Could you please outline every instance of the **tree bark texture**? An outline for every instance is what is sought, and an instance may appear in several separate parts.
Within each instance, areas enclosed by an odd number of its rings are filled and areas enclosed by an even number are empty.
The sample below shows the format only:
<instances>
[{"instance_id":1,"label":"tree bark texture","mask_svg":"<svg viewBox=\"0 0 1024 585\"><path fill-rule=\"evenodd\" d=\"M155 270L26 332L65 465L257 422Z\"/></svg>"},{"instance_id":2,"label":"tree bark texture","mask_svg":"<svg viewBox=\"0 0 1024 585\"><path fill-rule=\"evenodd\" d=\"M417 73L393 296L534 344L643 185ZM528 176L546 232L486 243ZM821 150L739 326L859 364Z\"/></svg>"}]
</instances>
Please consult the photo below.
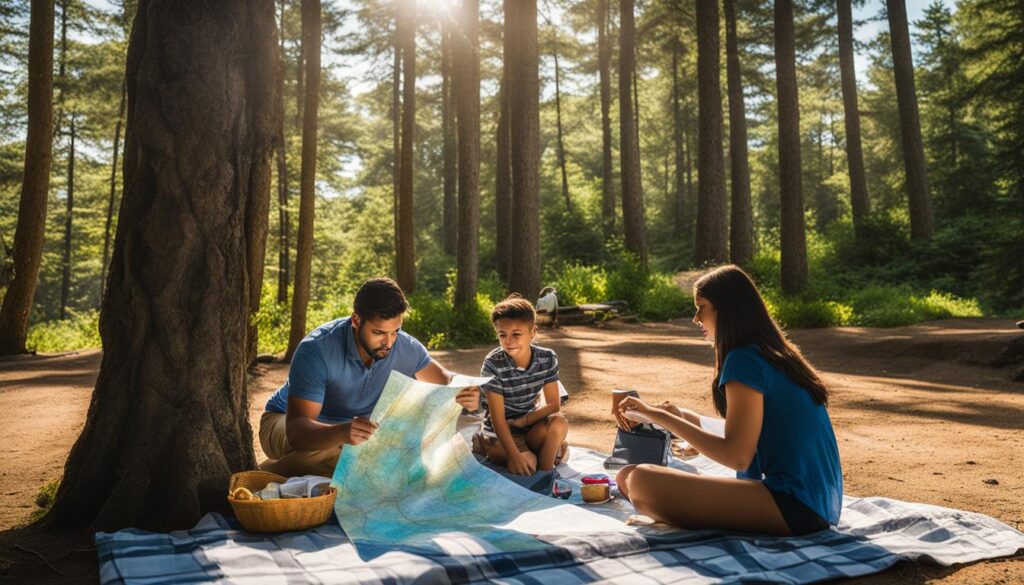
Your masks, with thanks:
<instances>
[{"instance_id":1,"label":"tree bark texture","mask_svg":"<svg viewBox=\"0 0 1024 585\"><path fill-rule=\"evenodd\" d=\"M750 180L744 95L738 47L735 0L724 0L724 8L726 25L727 86L729 100L731 193L730 256L732 263L742 266L747 266L752 262L754 251L754 232Z\"/></svg>"},{"instance_id":2,"label":"tree bark texture","mask_svg":"<svg viewBox=\"0 0 1024 585\"><path fill-rule=\"evenodd\" d=\"M859 234L863 231L864 223L870 211L870 201L867 189L865 168L863 159L855 66L853 29L851 0L837 0L837 13L838 45L844 113L848 170L851 192L851 206L855 232Z\"/></svg>"},{"instance_id":3,"label":"tree bark texture","mask_svg":"<svg viewBox=\"0 0 1024 585\"><path fill-rule=\"evenodd\" d=\"M507 57L510 53L506 49L498 96L499 110L496 128L495 209L496 227L496 254L497 272L503 282L509 283L511 261L511 247L510 242L511 224L512 188L510 114L509 61ZM509 38L506 30L503 34L503 39Z\"/></svg>"},{"instance_id":4,"label":"tree bark texture","mask_svg":"<svg viewBox=\"0 0 1024 585\"><path fill-rule=\"evenodd\" d=\"M30 11L27 112L28 116L24 170L19 205L18 222L13 244L14 276L5 294L0 312L0 355L25 353L29 313L37 283L43 248L50 174L52 164L53 110L52 104L53 84L54 0L32 0Z\"/></svg>"},{"instance_id":5,"label":"tree bark texture","mask_svg":"<svg viewBox=\"0 0 1024 585\"><path fill-rule=\"evenodd\" d=\"M70 118L69 135L70 139L67 166L67 174L64 240L62 259L62 278L61 285L60 318L67 319L67 310L70 292L72 253L72 232L73 224L75 179L76 122L74 112Z\"/></svg>"},{"instance_id":6,"label":"tree bark texture","mask_svg":"<svg viewBox=\"0 0 1024 585\"><path fill-rule=\"evenodd\" d=\"M413 194L414 188L414 159L416 96L416 49L415 45L416 29L416 0L406 0L399 16L403 21L400 40L401 44L403 81L402 88L402 119L398 207L398 233L399 247L396 251L397 282L407 295L414 293L416 282Z\"/></svg>"},{"instance_id":7,"label":"tree bark texture","mask_svg":"<svg viewBox=\"0 0 1024 585\"><path fill-rule=\"evenodd\" d=\"M633 110L634 104L632 87L634 79L635 59L635 43L634 0L620 0L619 59L620 167L623 213L623 223L626 248L636 256L645 267L647 263L645 216L641 178L641 170L636 118Z\"/></svg>"},{"instance_id":8,"label":"tree bark texture","mask_svg":"<svg viewBox=\"0 0 1024 585\"><path fill-rule=\"evenodd\" d=\"M560 78L560 71L558 53L557 37L556 36L554 52L555 80L556 121L557 137L557 157L561 175L561 180L562 194L565 201L567 211L571 213L573 208L568 185L566 164L567 166L566 154L563 137L563 131L561 109Z\"/></svg>"},{"instance_id":9,"label":"tree bark texture","mask_svg":"<svg viewBox=\"0 0 1024 585\"><path fill-rule=\"evenodd\" d=\"M127 91L126 84L123 80L117 120L115 124L115 132L113 146L110 186L104 233L104 240L103 257L101 269L101 299L106 290L110 251L111 231L117 191L117 175L120 138L126 103Z\"/></svg>"},{"instance_id":10,"label":"tree bark texture","mask_svg":"<svg viewBox=\"0 0 1024 585\"><path fill-rule=\"evenodd\" d=\"M442 232L443 252L449 256L456 255L458 238L457 160L455 109L455 98L453 90L452 46L454 41L450 18L443 18L441 25L442 127L443 141L443 207Z\"/></svg>"},{"instance_id":11,"label":"tree bark texture","mask_svg":"<svg viewBox=\"0 0 1024 585\"><path fill-rule=\"evenodd\" d=\"M926 168L915 84L905 0L885 0L889 23L895 81L900 121L901 141L904 159L911 225L911 239L929 239L933 232L933 213Z\"/></svg>"},{"instance_id":12,"label":"tree bark texture","mask_svg":"<svg viewBox=\"0 0 1024 585\"><path fill-rule=\"evenodd\" d=\"M480 72L479 49L479 0L462 0L458 12L459 31L455 38L455 78L458 137L458 233L456 286L454 299L456 307L470 307L475 300L477 289L479 250L480 197L479 184L480 142Z\"/></svg>"},{"instance_id":13,"label":"tree bark texture","mask_svg":"<svg viewBox=\"0 0 1024 585\"><path fill-rule=\"evenodd\" d=\"M681 94L679 84L679 61L681 54L681 42L677 39L672 39L672 90L674 171L675 179L673 199L673 222L675 235L679 238L685 238L687 234L686 200L686 184L685 179L683 114L681 106Z\"/></svg>"},{"instance_id":14,"label":"tree bark texture","mask_svg":"<svg viewBox=\"0 0 1024 585\"><path fill-rule=\"evenodd\" d=\"M289 342L284 361L290 361L296 348L306 334L306 317L310 292L310 283L315 213L315 190L319 96L321 76L320 64L321 56L321 0L302 0L302 51L306 70L304 76L306 80L302 134L300 184L300 198L299 221L296 246L295 279L293 288Z\"/></svg>"},{"instance_id":15,"label":"tree bark texture","mask_svg":"<svg viewBox=\"0 0 1024 585\"><path fill-rule=\"evenodd\" d=\"M85 428L71 451L48 521L108 530L130 526L164 531L192 526L204 512L224 507L229 474L255 466L247 406L245 349L249 311L251 216L266 204L258 199L268 197L273 140L278 122L274 99L277 72L273 0L223 0L215 4L195 2L185 11L178 2L143 0L139 5L128 51L128 116L125 153L125 184L109 279L99 321L104 353Z\"/></svg>"},{"instance_id":16,"label":"tree bark texture","mask_svg":"<svg viewBox=\"0 0 1024 585\"><path fill-rule=\"evenodd\" d=\"M278 199L278 234L279 244L277 293L276 300L278 304L288 303L288 285L290 281L290 216L288 207L289 201L289 182L287 160L287 147L284 114L284 81L285 77L284 44L285 0L280 0L279 51L278 61L279 65L277 104L280 120L276 146L276 152Z\"/></svg>"},{"instance_id":17,"label":"tree bark texture","mask_svg":"<svg viewBox=\"0 0 1024 585\"><path fill-rule=\"evenodd\" d=\"M777 91L781 225L781 285L784 293L794 294L804 290L807 281L806 235L801 177L800 120L796 70L794 21L792 0L776 0L774 5L775 51Z\"/></svg>"},{"instance_id":18,"label":"tree bark texture","mask_svg":"<svg viewBox=\"0 0 1024 585\"><path fill-rule=\"evenodd\" d=\"M610 238L615 232L616 196L614 187L613 164L612 135L610 115L611 101L611 44L608 39L609 0L598 0L597 7L598 56L602 132L602 218L605 237Z\"/></svg>"},{"instance_id":19,"label":"tree bark texture","mask_svg":"<svg viewBox=\"0 0 1024 585\"><path fill-rule=\"evenodd\" d=\"M400 0L395 0L395 27L393 35L392 93L391 113L392 123L392 150L393 214L394 239L396 258L395 270L397 275L397 257L398 251L401 247L399 225L399 201L401 166L401 44L400 29L401 19L398 13Z\"/></svg>"},{"instance_id":20,"label":"tree bark texture","mask_svg":"<svg viewBox=\"0 0 1024 585\"><path fill-rule=\"evenodd\" d=\"M512 228L510 233L516 236L515 250L510 252L509 292L517 292L527 298L535 298L540 288L540 233L539 200L540 127L539 114L539 56L536 0L505 0L506 32L509 37L509 83L512 183Z\"/></svg>"},{"instance_id":21,"label":"tree bark texture","mask_svg":"<svg viewBox=\"0 0 1024 585\"><path fill-rule=\"evenodd\" d=\"M727 245L728 232L727 207L722 140L723 128L720 80L720 50L719 13L717 0L697 0L696 13L698 49L698 148L697 152L698 180L698 201L695 249L695 262L699 265L720 264L728 260Z\"/></svg>"}]
</instances>

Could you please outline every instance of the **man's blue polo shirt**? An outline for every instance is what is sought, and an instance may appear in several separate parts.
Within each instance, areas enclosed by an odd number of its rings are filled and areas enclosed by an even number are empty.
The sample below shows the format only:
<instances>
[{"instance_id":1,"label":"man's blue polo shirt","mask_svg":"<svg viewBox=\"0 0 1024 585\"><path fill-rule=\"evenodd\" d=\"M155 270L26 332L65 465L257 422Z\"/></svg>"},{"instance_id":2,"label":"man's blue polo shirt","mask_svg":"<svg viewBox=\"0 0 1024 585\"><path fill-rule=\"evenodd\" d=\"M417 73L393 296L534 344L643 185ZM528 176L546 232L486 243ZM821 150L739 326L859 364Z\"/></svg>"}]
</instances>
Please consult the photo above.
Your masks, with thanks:
<instances>
[{"instance_id":1,"label":"man's blue polo shirt","mask_svg":"<svg viewBox=\"0 0 1024 585\"><path fill-rule=\"evenodd\" d=\"M417 340L403 331L399 331L396 341L386 358L374 361L367 369L359 355L350 316L316 327L298 346L291 361L287 381L271 397L265 406L266 411L285 413L289 395L323 404L318 420L327 423L345 422L357 416L370 416L383 390L391 371L395 370L410 377L431 363L431 359L425 347Z\"/></svg>"}]
</instances>

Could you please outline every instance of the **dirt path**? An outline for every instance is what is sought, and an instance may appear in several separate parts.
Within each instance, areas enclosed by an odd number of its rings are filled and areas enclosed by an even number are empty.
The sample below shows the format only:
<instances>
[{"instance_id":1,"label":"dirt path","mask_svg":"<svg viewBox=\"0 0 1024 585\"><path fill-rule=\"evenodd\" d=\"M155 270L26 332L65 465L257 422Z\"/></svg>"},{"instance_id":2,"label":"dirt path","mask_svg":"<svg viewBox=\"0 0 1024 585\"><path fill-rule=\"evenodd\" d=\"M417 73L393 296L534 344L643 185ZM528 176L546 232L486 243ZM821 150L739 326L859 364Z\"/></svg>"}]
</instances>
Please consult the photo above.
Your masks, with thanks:
<instances>
[{"instance_id":1,"label":"dirt path","mask_svg":"<svg viewBox=\"0 0 1024 585\"><path fill-rule=\"evenodd\" d=\"M957 319L886 330L851 328L797 331L790 335L819 369L835 394L830 409L840 446L846 492L852 495L878 495L982 512L1024 530L1024 384L1010 381L1011 368L995 369L984 365L1021 332L1009 320ZM710 414L711 349L688 323L630 324L612 322L602 327L571 327L543 332L537 341L558 351L563 381L573 396L567 406L572 444L608 451L615 434L608 415L610 390L615 387L636 388L650 401L670 400ZM61 475L64 459L83 426L100 359L99 351L47 357L26 357L0 361L0 428L4 428L4 455L0 473L0 531L24 523L31 514L39 487ZM1024 583L1024 555L1009 560L988 562L953 570L921 565L903 565L864 582ZM281 364L261 365L252 382L251 418L255 428L267 397L283 382L288 368ZM450 368L467 373L476 372L488 347L434 353L437 360Z\"/></svg>"}]
</instances>

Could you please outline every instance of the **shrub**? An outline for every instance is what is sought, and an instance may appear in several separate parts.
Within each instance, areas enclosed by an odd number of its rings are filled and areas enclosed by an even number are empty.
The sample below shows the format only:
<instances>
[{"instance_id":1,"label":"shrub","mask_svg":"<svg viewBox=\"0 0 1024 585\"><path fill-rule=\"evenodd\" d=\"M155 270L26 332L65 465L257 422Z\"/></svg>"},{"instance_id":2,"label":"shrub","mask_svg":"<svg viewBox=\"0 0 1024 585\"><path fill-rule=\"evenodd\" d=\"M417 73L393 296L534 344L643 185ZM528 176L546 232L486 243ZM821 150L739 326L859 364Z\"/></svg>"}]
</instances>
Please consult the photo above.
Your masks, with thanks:
<instances>
[{"instance_id":1,"label":"shrub","mask_svg":"<svg viewBox=\"0 0 1024 585\"><path fill-rule=\"evenodd\" d=\"M800 297L770 296L765 298L769 311L777 322L785 328L819 328L841 326L850 324L853 320L853 309L848 305L840 302L808 297Z\"/></svg>"},{"instance_id":2,"label":"shrub","mask_svg":"<svg viewBox=\"0 0 1024 585\"><path fill-rule=\"evenodd\" d=\"M549 280L558 292L559 304L564 305L572 305L601 302L608 300L608 276L602 268L597 266L586 266L576 263L563 266L554 278Z\"/></svg>"},{"instance_id":3,"label":"shrub","mask_svg":"<svg viewBox=\"0 0 1024 585\"><path fill-rule=\"evenodd\" d=\"M976 301L960 299L948 293L933 291L924 296L919 296L907 287L900 287L888 285L880 285L866 288L856 292L850 297L855 314L855 324L873 327L893 327L909 325L926 320L954 317L981 316L981 312Z\"/></svg>"},{"instance_id":4,"label":"shrub","mask_svg":"<svg viewBox=\"0 0 1024 585\"><path fill-rule=\"evenodd\" d=\"M638 311L641 317L652 320L665 320L690 315L693 311L693 297L681 290L671 276L666 274L652 274L648 280L648 287L644 292L643 298Z\"/></svg>"},{"instance_id":5,"label":"shrub","mask_svg":"<svg viewBox=\"0 0 1024 585\"><path fill-rule=\"evenodd\" d=\"M650 275L638 258L627 252L622 252L614 266L607 276L607 290L608 300L622 300L627 302L631 311L637 311L641 309L644 296L647 289Z\"/></svg>"},{"instance_id":6,"label":"shrub","mask_svg":"<svg viewBox=\"0 0 1024 585\"><path fill-rule=\"evenodd\" d=\"M403 329L426 345L430 349L440 349L470 346L494 341L495 336L489 315L495 303L487 296L478 292L474 304L464 309L456 309L448 299L435 295L416 293L409 298L411 309L404 319Z\"/></svg>"},{"instance_id":7,"label":"shrub","mask_svg":"<svg viewBox=\"0 0 1024 585\"><path fill-rule=\"evenodd\" d=\"M99 312L94 310L81 313L69 311L70 315L68 319L51 321L35 324L28 330L26 344L29 349L44 353L101 347L101 341L99 333Z\"/></svg>"}]
</instances>

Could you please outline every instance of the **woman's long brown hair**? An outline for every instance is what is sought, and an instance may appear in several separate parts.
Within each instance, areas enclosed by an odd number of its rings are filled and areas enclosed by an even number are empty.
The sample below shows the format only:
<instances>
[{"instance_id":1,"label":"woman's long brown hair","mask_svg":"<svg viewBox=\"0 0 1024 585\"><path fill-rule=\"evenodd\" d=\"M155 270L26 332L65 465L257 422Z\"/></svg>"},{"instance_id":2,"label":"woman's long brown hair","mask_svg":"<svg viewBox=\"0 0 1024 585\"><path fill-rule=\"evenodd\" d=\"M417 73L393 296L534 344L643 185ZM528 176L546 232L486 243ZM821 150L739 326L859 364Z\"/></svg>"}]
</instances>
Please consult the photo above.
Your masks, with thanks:
<instances>
[{"instance_id":1,"label":"woman's long brown hair","mask_svg":"<svg viewBox=\"0 0 1024 585\"><path fill-rule=\"evenodd\" d=\"M765 359L781 371L793 382L807 391L816 404L828 405L829 392L814 369L808 362L797 347L789 341L769 313L764 301L752 280L743 270L733 265L726 265L718 268L700 278L694 285L695 296L710 301L716 313L716 321L714 341L715 353L715 374L712 384L712 395L716 409L721 416L726 416L727 407L725 391L719 387L720 374L726 357L733 349L747 345L755 345Z\"/></svg>"}]
</instances>

